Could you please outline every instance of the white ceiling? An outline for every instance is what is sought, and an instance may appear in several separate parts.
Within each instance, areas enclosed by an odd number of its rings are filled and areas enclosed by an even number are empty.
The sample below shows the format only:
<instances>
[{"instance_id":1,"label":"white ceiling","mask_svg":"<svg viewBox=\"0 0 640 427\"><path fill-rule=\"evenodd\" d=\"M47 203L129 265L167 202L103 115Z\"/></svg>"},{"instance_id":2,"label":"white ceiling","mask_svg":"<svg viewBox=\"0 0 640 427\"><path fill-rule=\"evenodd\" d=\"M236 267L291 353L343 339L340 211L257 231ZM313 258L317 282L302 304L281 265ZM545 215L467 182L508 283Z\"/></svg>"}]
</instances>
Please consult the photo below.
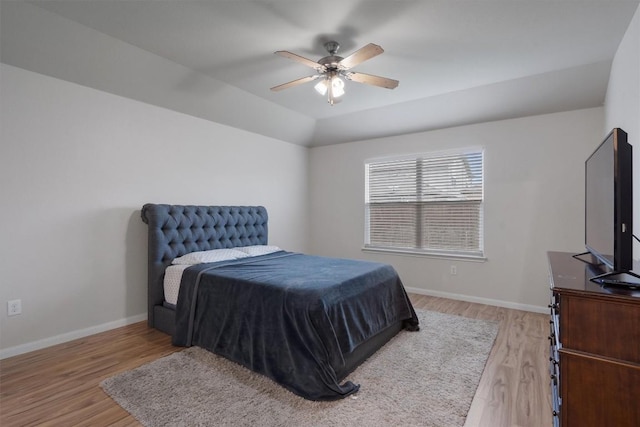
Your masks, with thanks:
<instances>
[{"instance_id":1,"label":"white ceiling","mask_svg":"<svg viewBox=\"0 0 640 427\"><path fill-rule=\"evenodd\" d=\"M153 0L111 1L43 0L29 3L185 67L192 75L184 74L181 86L188 88L190 82L205 76L253 95L249 98L308 117L314 123L305 135L279 137L303 145L323 145L485 121L599 106L603 104L611 61L639 2L608 0L486 0L464 1L354 0L294 1L290 0L230 1ZM287 50L314 60L326 55L322 43L329 39L341 43L340 55L345 56L368 43L376 43L384 47L385 53L357 66L353 70L400 80L399 88L390 90L348 81L343 102L332 107L313 90L313 82L278 92L269 91L270 87L312 74L313 69L273 54L277 50ZM19 63L15 49L6 61ZM198 114L195 107L189 113L206 117L206 113ZM198 96L206 97L214 95L204 92ZM234 126L245 127L238 121Z\"/></svg>"}]
</instances>

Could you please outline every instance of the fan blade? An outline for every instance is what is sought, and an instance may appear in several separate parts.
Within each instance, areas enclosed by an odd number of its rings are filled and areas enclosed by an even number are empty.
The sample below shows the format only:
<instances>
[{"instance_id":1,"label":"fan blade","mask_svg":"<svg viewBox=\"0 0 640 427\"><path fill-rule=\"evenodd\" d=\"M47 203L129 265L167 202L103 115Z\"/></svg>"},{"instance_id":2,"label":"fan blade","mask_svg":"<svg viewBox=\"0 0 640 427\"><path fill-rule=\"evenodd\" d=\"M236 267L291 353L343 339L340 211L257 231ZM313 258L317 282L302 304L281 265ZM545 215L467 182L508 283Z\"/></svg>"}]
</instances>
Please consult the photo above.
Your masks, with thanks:
<instances>
[{"instance_id":1,"label":"fan blade","mask_svg":"<svg viewBox=\"0 0 640 427\"><path fill-rule=\"evenodd\" d=\"M352 72L348 72L343 75L348 79L355 82L367 84L390 89L394 89L398 86L399 82L398 80L362 73Z\"/></svg>"},{"instance_id":2,"label":"fan blade","mask_svg":"<svg viewBox=\"0 0 640 427\"><path fill-rule=\"evenodd\" d=\"M288 51L276 51L275 54L287 58L291 59L309 67L313 68L320 72L326 71L326 67L324 65Z\"/></svg>"},{"instance_id":3,"label":"fan blade","mask_svg":"<svg viewBox=\"0 0 640 427\"><path fill-rule=\"evenodd\" d=\"M385 51L379 46L370 42L369 44L356 51L350 55L346 57L339 62L339 69L347 70L359 64L380 54Z\"/></svg>"},{"instance_id":4,"label":"fan blade","mask_svg":"<svg viewBox=\"0 0 640 427\"><path fill-rule=\"evenodd\" d=\"M282 84L271 88L270 90L273 91L278 91L302 84L318 79L322 75L312 75L314 76L309 76L305 77Z\"/></svg>"}]
</instances>

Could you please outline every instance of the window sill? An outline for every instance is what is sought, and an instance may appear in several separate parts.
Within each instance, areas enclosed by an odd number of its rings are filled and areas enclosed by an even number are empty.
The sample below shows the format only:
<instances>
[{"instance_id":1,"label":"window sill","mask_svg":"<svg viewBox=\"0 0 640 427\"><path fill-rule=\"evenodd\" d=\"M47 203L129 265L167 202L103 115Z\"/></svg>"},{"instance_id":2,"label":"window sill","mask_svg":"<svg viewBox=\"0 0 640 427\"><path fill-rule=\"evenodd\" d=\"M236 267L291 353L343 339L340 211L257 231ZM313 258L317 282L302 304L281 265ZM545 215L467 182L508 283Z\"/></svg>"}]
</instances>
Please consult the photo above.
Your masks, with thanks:
<instances>
[{"instance_id":1,"label":"window sill","mask_svg":"<svg viewBox=\"0 0 640 427\"><path fill-rule=\"evenodd\" d=\"M474 262L486 262L487 258L484 256L474 255L452 254L431 253L420 251L414 251L406 249L376 248L374 247L363 247L360 249L364 252L379 253L383 253L395 255L420 257L437 259L456 260Z\"/></svg>"}]
</instances>

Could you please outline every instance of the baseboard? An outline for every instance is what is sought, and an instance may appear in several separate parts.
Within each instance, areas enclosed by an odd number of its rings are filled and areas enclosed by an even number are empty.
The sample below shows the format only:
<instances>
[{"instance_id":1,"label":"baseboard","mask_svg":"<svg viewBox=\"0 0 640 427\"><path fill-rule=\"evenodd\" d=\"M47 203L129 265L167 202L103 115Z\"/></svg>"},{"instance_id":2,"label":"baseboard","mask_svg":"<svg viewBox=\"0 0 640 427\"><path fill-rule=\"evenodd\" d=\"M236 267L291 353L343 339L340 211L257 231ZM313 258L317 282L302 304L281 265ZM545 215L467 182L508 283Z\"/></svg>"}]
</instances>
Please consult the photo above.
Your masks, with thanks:
<instances>
[{"instance_id":1,"label":"baseboard","mask_svg":"<svg viewBox=\"0 0 640 427\"><path fill-rule=\"evenodd\" d=\"M0 360L10 357L26 353L81 338L142 321L147 320L147 313L142 314L76 331L71 332L55 336L9 348L0 350ZM477 303L544 314L548 313L548 308L499 300L484 298L431 290L427 290L420 288L404 287L410 293L419 294Z\"/></svg>"},{"instance_id":2,"label":"baseboard","mask_svg":"<svg viewBox=\"0 0 640 427\"><path fill-rule=\"evenodd\" d=\"M543 307L525 304L516 303L500 300L491 299L451 293L438 291L428 290L420 288L407 287L405 286L407 292L421 295L425 295L445 298L489 305L525 311L546 314L550 313L548 307Z\"/></svg>"},{"instance_id":3,"label":"baseboard","mask_svg":"<svg viewBox=\"0 0 640 427\"><path fill-rule=\"evenodd\" d=\"M39 340L0 350L0 360L59 344L60 344L106 331L131 324L143 321L147 319L147 314L144 313L115 321L55 336Z\"/></svg>"}]
</instances>

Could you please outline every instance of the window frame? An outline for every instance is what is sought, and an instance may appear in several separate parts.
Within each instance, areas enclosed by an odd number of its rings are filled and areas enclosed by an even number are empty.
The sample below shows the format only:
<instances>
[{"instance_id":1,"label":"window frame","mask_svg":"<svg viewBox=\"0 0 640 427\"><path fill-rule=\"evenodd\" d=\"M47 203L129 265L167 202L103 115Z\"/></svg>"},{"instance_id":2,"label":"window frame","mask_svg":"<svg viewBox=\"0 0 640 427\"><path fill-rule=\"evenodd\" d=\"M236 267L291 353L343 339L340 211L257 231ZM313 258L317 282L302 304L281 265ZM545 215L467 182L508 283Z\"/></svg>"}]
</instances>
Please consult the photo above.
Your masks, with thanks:
<instances>
[{"instance_id":1,"label":"window frame","mask_svg":"<svg viewBox=\"0 0 640 427\"><path fill-rule=\"evenodd\" d=\"M482 262L486 260L484 242L485 244L485 219L484 215L485 209L485 178L486 174L485 161L485 152L484 147L475 146L443 151L436 151L384 157L365 159L364 166L365 189L364 194L364 244L361 250L369 252L381 252L404 255L437 258L456 259ZM451 156L463 156L471 154L479 155L481 172L480 195L478 219L478 245L477 250L444 249L420 248L418 243L413 247L386 246L370 243L370 186L369 165L390 162L415 161L417 162ZM423 205L430 202L422 200L417 190L422 184L418 183L421 173L417 169L415 174L416 184L416 203ZM421 218L416 214L414 231L417 242L421 233L420 228Z\"/></svg>"}]
</instances>

